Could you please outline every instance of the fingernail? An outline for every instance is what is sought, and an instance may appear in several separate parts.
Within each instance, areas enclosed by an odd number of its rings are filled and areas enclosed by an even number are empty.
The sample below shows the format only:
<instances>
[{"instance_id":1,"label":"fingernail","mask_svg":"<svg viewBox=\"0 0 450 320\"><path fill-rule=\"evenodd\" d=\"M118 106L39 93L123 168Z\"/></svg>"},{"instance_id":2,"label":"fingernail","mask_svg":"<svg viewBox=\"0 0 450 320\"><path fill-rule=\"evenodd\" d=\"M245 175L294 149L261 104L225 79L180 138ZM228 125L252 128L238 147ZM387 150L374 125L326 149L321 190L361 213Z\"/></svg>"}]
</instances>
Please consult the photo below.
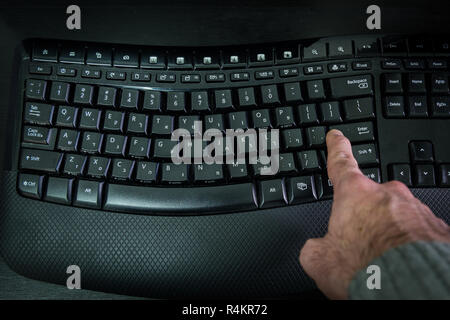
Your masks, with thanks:
<instances>
[{"instance_id":1,"label":"fingernail","mask_svg":"<svg viewBox=\"0 0 450 320\"><path fill-rule=\"evenodd\" d=\"M341 136L344 134L339 130L335 129L331 129L329 133L336 136Z\"/></svg>"}]
</instances>

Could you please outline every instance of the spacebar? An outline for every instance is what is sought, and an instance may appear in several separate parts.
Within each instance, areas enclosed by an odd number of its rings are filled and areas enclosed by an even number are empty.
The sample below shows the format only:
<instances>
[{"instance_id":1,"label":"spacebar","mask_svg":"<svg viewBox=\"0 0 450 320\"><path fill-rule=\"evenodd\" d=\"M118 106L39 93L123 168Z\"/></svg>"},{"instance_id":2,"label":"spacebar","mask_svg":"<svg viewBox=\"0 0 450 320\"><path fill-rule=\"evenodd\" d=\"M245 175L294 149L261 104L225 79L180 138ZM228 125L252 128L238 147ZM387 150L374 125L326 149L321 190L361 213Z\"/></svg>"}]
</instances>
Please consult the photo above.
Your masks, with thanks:
<instances>
[{"instance_id":1,"label":"spacebar","mask_svg":"<svg viewBox=\"0 0 450 320\"><path fill-rule=\"evenodd\" d=\"M114 211L155 214L155 213L168 214L189 214L208 213L251 210L257 208L253 195L253 189L251 183L238 184L221 186L197 187L151 187L110 184L107 187L104 209Z\"/></svg>"}]
</instances>

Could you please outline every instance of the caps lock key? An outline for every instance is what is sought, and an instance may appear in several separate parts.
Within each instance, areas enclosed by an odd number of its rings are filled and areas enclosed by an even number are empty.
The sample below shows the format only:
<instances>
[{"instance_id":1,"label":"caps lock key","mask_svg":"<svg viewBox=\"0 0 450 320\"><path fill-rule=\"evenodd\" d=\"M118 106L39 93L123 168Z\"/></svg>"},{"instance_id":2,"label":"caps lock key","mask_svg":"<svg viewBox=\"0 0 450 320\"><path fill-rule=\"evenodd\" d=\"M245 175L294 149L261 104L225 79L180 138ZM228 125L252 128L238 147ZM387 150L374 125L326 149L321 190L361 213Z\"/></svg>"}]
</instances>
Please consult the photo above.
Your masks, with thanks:
<instances>
[{"instance_id":1,"label":"caps lock key","mask_svg":"<svg viewBox=\"0 0 450 320\"><path fill-rule=\"evenodd\" d=\"M331 96L336 99L348 97L370 95L374 94L373 93L372 79L370 75L358 75L356 76L337 78L330 79Z\"/></svg>"}]
</instances>

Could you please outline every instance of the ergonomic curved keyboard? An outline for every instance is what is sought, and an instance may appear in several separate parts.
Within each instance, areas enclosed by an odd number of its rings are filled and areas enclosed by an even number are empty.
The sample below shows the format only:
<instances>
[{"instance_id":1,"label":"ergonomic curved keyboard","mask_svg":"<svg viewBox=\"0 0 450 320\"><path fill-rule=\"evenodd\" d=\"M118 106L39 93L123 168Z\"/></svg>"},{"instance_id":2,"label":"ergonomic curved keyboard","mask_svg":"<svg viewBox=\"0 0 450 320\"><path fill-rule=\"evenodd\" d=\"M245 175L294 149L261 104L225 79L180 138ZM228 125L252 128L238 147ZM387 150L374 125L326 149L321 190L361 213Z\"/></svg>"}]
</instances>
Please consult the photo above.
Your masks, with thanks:
<instances>
[{"instance_id":1,"label":"ergonomic curved keyboard","mask_svg":"<svg viewBox=\"0 0 450 320\"><path fill-rule=\"evenodd\" d=\"M448 60L450 54L448 38L355 36L273 44L249 47L191 48L136 47L105 44L67 42L36 39L24 42L20 70L23 99L18 107L22 121L17 186L18 192L25 197L79 207L143 214L204 214L254 210L319 201L332 198L332 186L326 174L325 135L332 128L340 129L351 141L354 154L364 174L379 183L396 178L411 187L450 187L449 117L450 111ZM203 121L203 129L280 129L280 168L275 176L259 175L260 164L173 164L170 152L176 141L171 141L171 133L180 127L192 132L195 121Z\"/></svg>"}]
</instances>

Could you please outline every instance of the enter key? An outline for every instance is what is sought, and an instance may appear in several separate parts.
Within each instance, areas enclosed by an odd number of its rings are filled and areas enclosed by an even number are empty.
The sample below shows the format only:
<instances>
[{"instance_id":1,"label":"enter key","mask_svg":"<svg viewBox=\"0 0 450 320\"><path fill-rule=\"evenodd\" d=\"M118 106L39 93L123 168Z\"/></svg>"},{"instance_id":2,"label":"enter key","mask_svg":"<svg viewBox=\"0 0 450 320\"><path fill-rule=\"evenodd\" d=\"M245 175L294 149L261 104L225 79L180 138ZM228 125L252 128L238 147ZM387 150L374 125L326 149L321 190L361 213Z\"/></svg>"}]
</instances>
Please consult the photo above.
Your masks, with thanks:
<instances>
[{"instance_id":1,"label":"enter key","mask_svg":"<svg viewBox=\"0 0 450 320\"><path fill-rule=\"evenodd\" d=\"M373 165L377 165L379 162L377 151L375 144L364 144L360 145L353 145L352 147L352 151L355 158L359 166L362 167Z\"/></svg>"}]
</instances>

